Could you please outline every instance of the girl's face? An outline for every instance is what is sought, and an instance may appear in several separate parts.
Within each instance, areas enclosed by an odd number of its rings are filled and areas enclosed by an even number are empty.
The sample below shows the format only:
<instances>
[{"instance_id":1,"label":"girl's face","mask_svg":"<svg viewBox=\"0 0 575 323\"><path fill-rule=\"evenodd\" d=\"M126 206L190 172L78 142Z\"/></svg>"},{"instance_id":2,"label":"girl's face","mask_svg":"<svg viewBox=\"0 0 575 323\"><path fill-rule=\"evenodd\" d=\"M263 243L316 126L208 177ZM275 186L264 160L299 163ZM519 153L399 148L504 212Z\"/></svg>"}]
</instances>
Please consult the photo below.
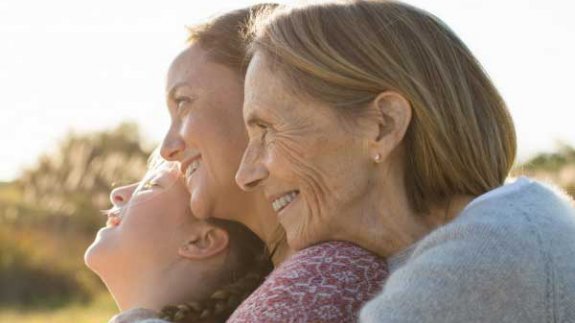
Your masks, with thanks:
<instances>
[{"instance_id":1,"label":"girl's face","mask_svg":"<svg viewBox=\"0 0 575 323\"><path fill-rule=\"evenodd\" d=\"M171 125L163 141L161 154L164 159L181 162L181 170L185 175L185 181L190 194L190 208L198 218L204 219L210 216L247 223L245 216L249 211L247 193L241 191L234 181L234 176L241 159L242 154L247 142L247 135L243 126L242 117L243 89L243 77L226 66L210 61L205 50L196 44L181 53L173 62L168 73L166 90L168 111L171 117Z\"/></svg>"},{"instance_id":2,"label":"girl's face","mask_svg":"<svg viewBox=\"0 0 575 323\"><path fill-rule=\"evenodd\" d=\"M145 268L151 266L162 266L178 256L178 249L184 242L190 230L199 220L195 219L187 205L189 195L186 189L176 164L165 163L164 165L149 172L141 182L117 188L112 191L110 197L114 206L112 210L107 211L108 220L106 227L99 231L95 240L86 253L86 261L91 268L104 266L122 270L118 273L129 272L127 268Z\"/></svg>"}]
</instances>

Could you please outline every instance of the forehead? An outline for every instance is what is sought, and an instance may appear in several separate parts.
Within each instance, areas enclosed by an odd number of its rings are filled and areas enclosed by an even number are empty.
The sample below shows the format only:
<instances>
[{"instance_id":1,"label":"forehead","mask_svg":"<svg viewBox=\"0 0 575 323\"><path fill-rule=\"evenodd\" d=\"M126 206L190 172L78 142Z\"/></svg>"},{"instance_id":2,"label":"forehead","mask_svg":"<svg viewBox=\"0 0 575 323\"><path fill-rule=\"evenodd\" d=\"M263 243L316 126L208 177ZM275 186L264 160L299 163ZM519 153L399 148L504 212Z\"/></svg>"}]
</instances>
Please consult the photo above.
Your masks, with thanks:
<instances>
[{"instance_id":1,"label":"forehead","mask_svg":"<svg viewBox=\"0 0 575 323\"><path fill-rule=\"evenodd\" d=\"M209 55L209 52L197 44L194 44L179 54L173 61L168 71L166 82L166 93L170 93L174 88L184 85L194 90L200 91L207 90L211 91L216 90L226 91L231 89L235 90L239 85L241 90L243 78L238 76L236 72L229 68L212 60Z\"/></svg>"},{"instance_id":2,"label":"forehead","mask_svg":"<svg viewBox=\"0 0 575 323\"><path fill-rule=\"evenodd\" d=\"M194 45L187 48L178 55L172 62L169 68L167 76L168 81L172 79L188 75L196 72L203 64L207 60L207 55L206 51L202 50L198 45Z\"/></svg>"},{"instance_id":3,"label":"forehead","mask_svg":"<svg viewBox=\"0 0 575 323\"><path fill-rule=\"evenodd\" d=\"M248 122L255 120L276 121L282 123L288 122L292 123L295 122L299 125L308 124L314 120L328 116L332 116L337 114L335 110L327 104L311 97L303 93L287 83L289 81L271 67L269 62L265 56L260 53L256 53L250 62L245 79L244 114L244 121Z\"/></svg>"},{"instance_id":4,"label":"forehead","mask_svg":"<svg viewBox=\"0 0 575 323\"><path fill-rule=\"evenodd\" d=\"M175 162L167 161L160 161L151 166L143 177L140 181L138 186L135 190L136 192L140 190L149 182L153 180L161 181L164 188L168 188L180 181L182 177L179 168L179 164Z\"/></svg>"},{"instance_id":5,"label":"forehead","mask_svg":"<svg viewBox=\"0 0 575 323\"><path fill-rule=\"evenodd\" d=\"M244 115L250 113L254 110L263 111L269 110L269 107L287 108L282 111L289 111L288 107L293 106L298 100L287 88L279 76L274 74L268 63L261 53L257 53L250 62L247 71L245 81L244 111Z\"/></svg>"}]
</instances>

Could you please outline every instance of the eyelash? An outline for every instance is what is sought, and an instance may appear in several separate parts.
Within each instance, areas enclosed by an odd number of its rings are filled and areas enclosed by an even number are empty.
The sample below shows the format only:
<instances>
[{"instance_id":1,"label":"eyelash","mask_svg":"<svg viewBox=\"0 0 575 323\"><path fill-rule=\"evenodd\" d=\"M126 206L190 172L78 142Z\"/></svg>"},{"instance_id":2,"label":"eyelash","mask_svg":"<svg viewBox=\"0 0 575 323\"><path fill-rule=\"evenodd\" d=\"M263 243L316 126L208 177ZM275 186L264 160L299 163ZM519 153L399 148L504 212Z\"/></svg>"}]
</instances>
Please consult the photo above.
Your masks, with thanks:
<instances>
[{"instance_id":1,"label":"eyelash","mask_svg":"<svg viewBox=\"0 0 575 323\"><path fill-rule=\"evenodd\" d=\"M187 111L188 110L184 107L182 107L182 105L191 103L191 101L189 98L185 97L178 97L174 99L174 100L176 107L176 111L178 115L182 115L183 113Z\"/></svg>"},{"instance_id":2,"label":"eyelash","mask_svg":"<svg viewBox=\"0 0 575 323\"><path fill-rule=\"evenodd\" d=\"M153 181L149 181L142 185L142 189L140 190L144 191L152 189L152 188L160 186L158 182Z\"/></svg>"},{"instance_id":3,"label":"eyelash","mask_svg":"<svg viewBox=\"0 0 575 323\"><path fill-rule=\"evenodd\" d=\"M262 123L256 123L255 126L262 132L261 136L262 140L263 138L264 140L268 132L268 126Z\"/></svg>"}]
</instances>

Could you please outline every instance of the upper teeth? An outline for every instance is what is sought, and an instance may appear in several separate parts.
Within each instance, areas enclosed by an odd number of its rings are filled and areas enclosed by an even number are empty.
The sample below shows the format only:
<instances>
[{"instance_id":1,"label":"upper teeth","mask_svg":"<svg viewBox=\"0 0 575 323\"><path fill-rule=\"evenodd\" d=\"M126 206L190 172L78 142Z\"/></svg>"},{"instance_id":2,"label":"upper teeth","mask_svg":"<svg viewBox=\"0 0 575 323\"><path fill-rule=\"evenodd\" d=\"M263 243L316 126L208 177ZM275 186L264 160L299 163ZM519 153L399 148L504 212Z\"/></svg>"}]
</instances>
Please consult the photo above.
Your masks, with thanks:
<instances>
[{"instance_id":1,"label":"upper teeth","mask_svg":"<svg viewBox=\"0 0 575 323\"><path fill-rule=\"evenodd\" d=\"M273 201L272 205L275 212L277 212L283 208L288 204L294 200L297 195L297 192L293 191L289 193L288 193L277 199Z\"/></svg>"},{"instance_id":2,"label":"upper teeth","mask_svg":"<svg viewBox=\"0 0 575 323\"><path fill-rule=\"evenodd\" d=\"M186 177L189 177L196 171L200 164L200 161L197 159L190 164L186 170Z\"/></svg>"}]
</instances>

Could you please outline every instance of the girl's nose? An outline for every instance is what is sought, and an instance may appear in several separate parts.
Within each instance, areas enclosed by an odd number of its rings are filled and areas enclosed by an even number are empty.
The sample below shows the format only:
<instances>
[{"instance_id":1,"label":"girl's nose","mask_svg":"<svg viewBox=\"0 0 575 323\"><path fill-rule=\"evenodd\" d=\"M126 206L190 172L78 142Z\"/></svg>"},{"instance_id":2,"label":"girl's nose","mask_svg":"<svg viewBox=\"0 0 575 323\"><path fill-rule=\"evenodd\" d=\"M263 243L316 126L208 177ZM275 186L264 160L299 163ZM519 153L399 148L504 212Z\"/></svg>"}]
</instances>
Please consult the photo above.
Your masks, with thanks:
<instances>
[{"instance_id":1,"label":"girl's nose","mask_svg":"<svg viewBox=\"0 0 575 323\"><path fill-rule=\"evenodd\" d=\"M134 183L129 185L123 186L113 189L111 193L110 194L110 199L111 203L115 206L120 206L118 207L125 205L130 199L134 191L138 185L138 183Z\"/></svg>"}]
</instances>

